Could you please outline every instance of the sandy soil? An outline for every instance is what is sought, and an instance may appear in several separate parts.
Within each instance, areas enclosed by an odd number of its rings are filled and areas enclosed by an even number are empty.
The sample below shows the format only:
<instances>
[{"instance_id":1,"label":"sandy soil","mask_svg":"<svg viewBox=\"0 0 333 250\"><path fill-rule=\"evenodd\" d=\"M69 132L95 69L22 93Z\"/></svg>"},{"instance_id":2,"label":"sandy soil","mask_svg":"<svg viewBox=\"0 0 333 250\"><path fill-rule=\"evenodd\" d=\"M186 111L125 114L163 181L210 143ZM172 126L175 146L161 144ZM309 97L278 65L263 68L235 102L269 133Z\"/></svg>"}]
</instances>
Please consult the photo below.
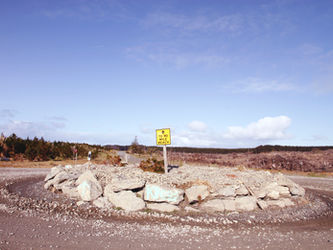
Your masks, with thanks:
<instances>
[{"instance_id":1,"label":"sandy soil","mask_svg":"<svg viewBox=\"0 0 333 250\"><path fill-rule=\"evenodd\" d=\"M0 196L0 249L47 249L51 248L70 249L76 248L83 249L185 249L276 249L333 249L333 178L290 177L296 182L304 186L314 202L322 203L325 208L321 217L313 213L309 217L305 209L299 211L304 211L304 218L298 217L298 221L285 221L267 222L261 223L255 219L261 216L257 212L245 214L240 222L228 225L220 224L199 224L161 219L145 219L116 216L99 216L92 208L83 209L77 214L70 213L76 207L70 205L71 200L66 200L60 195L45 192L41 187L41 181L50 169L26 169L0 168L0 181L2 189ZM59 207L50 209L43 206L50 203L52 199L61 202ZM281 210L273 213L280 214L285 213ZM4 191L9 189L9 193ZM72 206L72 210L67 208Z\"/></svg>"}]
</instances>

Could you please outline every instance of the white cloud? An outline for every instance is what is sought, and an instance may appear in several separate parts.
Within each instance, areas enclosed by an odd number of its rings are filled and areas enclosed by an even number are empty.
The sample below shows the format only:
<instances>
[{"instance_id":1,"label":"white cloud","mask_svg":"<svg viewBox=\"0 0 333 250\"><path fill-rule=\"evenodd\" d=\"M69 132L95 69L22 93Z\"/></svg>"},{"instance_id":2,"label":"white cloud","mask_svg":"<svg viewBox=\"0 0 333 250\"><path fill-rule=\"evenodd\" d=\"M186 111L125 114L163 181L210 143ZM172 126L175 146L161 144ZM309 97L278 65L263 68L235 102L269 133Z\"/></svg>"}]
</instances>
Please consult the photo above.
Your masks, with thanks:
<instances>
[{"instance_id":1,"label":"white cloud","mask_svg":"<svg viewBox=\"0 0 333 250\"><path fill-rule=\"evenodd\" d=\"M266 80L260 79L258 78L250 77L246 79L241 81L235 82L224 87L225 89L230 90L237 93L255 93L272 92L276 92L291 91L296 89L296 87L292 84L288 82L281 80L283 81L275 80Z\"/></svg>"},{"instance_id":2,"label":"white cloud","mask_svg":"<svg viewBox=\"0 0 333 250\"><path fill-rule=\"evenodd\" d=\"M228 131L224 134L224 138L228 139L241 140L245 140L266 141L285 139L290 138L286 131L289 127L291 123L291 119L286 116L278 116L276 117L267 117L260 119L256 122L251 123L245 127L239 126L232 126L228 127Z\"/></svg>"},{"instance_id":3,"label":"white cloud","mask_svg":"<svg viewBox=\"0 0 333 250\"><path fill-rule=\"evenodd\" d=\"M196 121L193 121L188 124L188 128L192 131L202 132L206 131L207 127L207 126L204 122L195 120Z\"/></svg>"}]
</instances>

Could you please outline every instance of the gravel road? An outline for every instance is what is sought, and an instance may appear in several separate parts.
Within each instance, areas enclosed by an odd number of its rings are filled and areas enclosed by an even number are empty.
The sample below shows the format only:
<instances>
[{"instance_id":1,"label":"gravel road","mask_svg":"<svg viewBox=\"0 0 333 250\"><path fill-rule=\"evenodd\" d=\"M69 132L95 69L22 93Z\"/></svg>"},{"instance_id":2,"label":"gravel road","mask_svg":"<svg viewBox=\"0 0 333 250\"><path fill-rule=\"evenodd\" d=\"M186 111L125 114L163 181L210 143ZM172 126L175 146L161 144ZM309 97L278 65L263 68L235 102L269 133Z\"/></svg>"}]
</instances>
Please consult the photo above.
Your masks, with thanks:
<instances>
[{"instance_id":1,"label":"gravel road","mask_svg":"<svg viewBox=\"0 0 333 250\"><path fill-rule=\"evenodd\" d=\"M292 249L333 249L333 179L292 176L293 180L306 188L308 193L324 202L330 210L326 215L315 219L308 219L291 222L259 223L253 221L255 214L248 214L248 223L241 223L229 225L201 225L163 220L155 220L131 219L119 217L101 218L91 217L85 218L81 216L67 215L60 209L50 213L28 206L24 209L14 206L8 201L9 197L30 197L25 199L28 202L43 204L39 193L33 187L37 187L49 169L24 169L0 168L0 182L2 189L0 196L0 249L47 249L51 248L70 249L163 249ZM3 191L5 186L13 182L19 183L16 189L12 189L9 194Z\"/></svg>"}]
</instances>

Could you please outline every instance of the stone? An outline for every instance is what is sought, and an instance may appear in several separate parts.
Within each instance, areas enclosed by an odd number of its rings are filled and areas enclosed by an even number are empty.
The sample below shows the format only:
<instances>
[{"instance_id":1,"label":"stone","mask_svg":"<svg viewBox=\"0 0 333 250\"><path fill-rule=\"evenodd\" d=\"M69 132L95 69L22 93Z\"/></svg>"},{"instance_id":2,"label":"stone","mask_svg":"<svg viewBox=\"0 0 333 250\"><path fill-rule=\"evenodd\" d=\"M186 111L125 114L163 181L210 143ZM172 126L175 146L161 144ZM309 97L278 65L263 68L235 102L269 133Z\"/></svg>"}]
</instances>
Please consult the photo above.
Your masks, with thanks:
<instances>
[{"instance_id":1,"label":"stone","mask_svg":"<svg viewBox=\"0 0 333 250\"><path fill-rule=\"evenodd\" d=\"M291 195L288 187L284 186L279 186L275 189L279 192L280 197L290 197Z\"/></svg>"},{"instance_id":2,"label":"stone","mask_svg":"<svg viewBox=\"0 0 333 250\"><path fill-rule=\"evenodd\" d=\"M155 184L147 184L144 190L144 200L152 202L166 202L170 204L177 205L182 201L184 200L184 191L180 189L168 187L163 186Z\"/></svg>"},{"instance_id":3,"label":"stone","mask_svg":"<svg viewBox=\"0 0 333 250\"><path fill-rule=\"evenodd\" d=\"M224 205L225 211L231 212L236 210L236 205L235 200L222 200Z\"/></svg>"},{"instance_id":4,"label":"stone","mask_svg":"<svg viewBox=\"0 0 333 250\"><path fill-rule=\"evenodd\" d=\"M110 208L112 205L112 203L110 203L107 197L101 197L97 198L97 199L93 201L93 205L99 208Z\"/></svg>"},{"instance_id":5,"label":"stone","mask_svg":"<svg viewBox=\"0 0 333 250\"><path fill-rule=\"evenodd\" d=\"M111 183L114 192L118 192L124 190L132 190L139 189L143 188L145 184L145 180L139 179L122 179L124 180L118 179L112 179Z\"/></svg>"},{"instance_id":6,"label":"stone","mask_svg":"<svg viewBox=\"0 0 333 250\"><path fill-rule=\"evenodd\" d=\"M189 206L187 206L183 209L187 212L192 213L199 213L200 211L200 210L193 208Z\"/></svg>"},{"instance_id":7,"label":"stone","mask_svg":"<svg viewBox=\"0 0 333 250\"><path fill-rule=\"evenodd\" d=\"M295 185L289 188L290 190L291 195L296 196L301 196L301 197L305 195L305 191L304 188L303 188L300 186L296 184L293 184Z\"/></svg>"},{"instance_id":8,"label":"stone","mask_svg":"<svg viewBox=\"0 0 333 250\"><path fill-rule=\"evenodd\" d=\"M275 190L271 190L271 191L267 193L266 197L269 199L274 200L278 200L280 196L279 197L279 192Z\"/></svg>"},{"instance_id":9,"label":"stone","mask_svg":"<svg viewBox=\"0 0 333 250\"><path fill-rule=\"evenodd\" d=\"M214 200L210 200L202 204L201 207L203 209L210 212L224 212L225 210L225 208L224 201L220 199L212 199Z\"/></svg>"},{"instance_id":10,"label":"stone","mask_svg":"<svg viewBox=\"0 0 333 250\"><path fill-rule=\"evenodd\" d=\"M258 207L257 206L256 198L252 196L248 196L244 197L236 197L235 202L236 211L240 211L238 212L245 211L251 211Z\"/></svg>"},{"instance_id":11,"label":"stone","mask_svg":"<svg viewBox=\"0 0 333 250\"><path fill-rule=\"evenodd\" d=\"M278 185L281 186L290 187L294 185L294 182L289 179L284 175L281 173L279 173L275 175L275 179Z\"/></svg>"},{"instance_id":12,"label":"stone","mask_svg":"<svg viewBox=\"0 0 333 250\"><path fill-rule=\"evenodd\" d=\"M63 170L61 166L62 165L58 165L58 166L51 168L50 172L47 174L44 180L45 182L52 179L58 174L63 171Z\"/></svg>"},{"instance_id":13,"label":"stone","mask_svg":"<svg viewBox=\"0 0 333 250\"><path fill-rule=\"evenodd\" d=\"M66 195L71 198L78 199L81 197L76 187L73 187L64 185L62 188L62 192Z\"/></svg>"},{"instance_id":14,"label":"stone","mask_svg":"<svg viewBox=\"0 0 333 250\"><path fill-rule=\"evenodd\" d=\"M239 196L245 196L249 194L247 193L249 193L247 188L243 185L242 185L237 189L236 190L236 195Z\"/></svg>"},{"instance_id":15,"label":"stone","mask_svg":"<svg viewBox=\"0 0 333 250\"><path fill-rule=\"evenodd\" d=\"M231 186L227 186L217 191L218 195L225 197L235 197L236 195L235 188Z\"/></svg>"},{"instance_id":16,"label":"stone","mask_svg":"<svg viewBox=\"0 0 333 250\"><path fill-rule=\"evenodd\" d=\"M257 206L258 205L260 209L264 210L268 208L268 206L267 202L262 200L258 200L257 202Z\"/></svg>"},{"instance_id":17,"label":"stone","mask_svg":"<svg viewBox=\"0 0 333 250\"><path fill-rule=\"evenodd\" d=\"M93 173L89 170L85 171L83 174L82 173L76 181L76 185L78 185L78 186L85 181L88 180L92 182L97 182L98 184L98 181Z\"/></svg>"},{"instance_id":18,"label":"stone","mask_svg":"<svg viewBox=\"0 0 333 250\"><path fill-rule=\"evenodd\" d=\"M53 178L49 180L45 183L44 188L47 189L51 186L55 186L67 180L73 179L74 177L75 176L71 175L64 171L59 172L54 178Z\"/></svg>"},{"instance_id":19,"label":"stone","mask_svg":"<svg viewBox=\"0 0 333 250\"><path fill-rule=\"evenodd\" d=\"M270 206L276 206L282 208L284 208L286 206L284 201L282 200L270 200L266 201L267 205Z\"/></svg>"},{"instance_id":20,"label":"stone","mask_svg":"<svg viewBox=\"0 0 333 250\"><path fill-rule=\"evenodd\" d=\"M116 207L117 207L121 208L127 211L136 211L141 210L146 207L145 206L145 202L141 199L136 196L132 191L122 191L117 193L113 192L108 192L107 195L108 200Z\"/></svg>"},{"instance_id":21,"label":"stone","mask_svg":"<svg viewBox=\"0 0 333 250\"><path fill-rule=\"evenodd\" d=\"M149 209L158 211L163 212L170 212L179 211L179 208L177 206L166 203L149 203L148 205L147 203L147 208Z\"/></svg>"},{"instance_id":22,"label":"stone","mask_svg":"<svg viewBox=\"0 0 333 250\"><path fill-rule=\"evenodd\" d=\"M79 193L82 200L85 201L90 201L94 200L103 194L102 193L102 188L98 182L96 182L89 180L85 180L77 187L78 193Z\"/></svg>"},{"instance_id":23,"label":"stone","mask_svg":"<svg viewBox=\"0 0 333 250\"><path fill-rule=\"evenodd\" d=\"M267 191L265 190L261 190L254 192L254 196L258 199L258 198L261 199L265 198L267 194Z\"/></svg>"},{"instance_id":24,"label":"stone","mask_svg":"<svg viewBox=\"0 0 333 250\"><path fill-rule=\"evenodd\" d=\"M209 194L208 187L205 185L195 185L185 190L185 194L188 199L188 202L191 203L192 203L204 200Z\"/></svg>"}]
</instances>

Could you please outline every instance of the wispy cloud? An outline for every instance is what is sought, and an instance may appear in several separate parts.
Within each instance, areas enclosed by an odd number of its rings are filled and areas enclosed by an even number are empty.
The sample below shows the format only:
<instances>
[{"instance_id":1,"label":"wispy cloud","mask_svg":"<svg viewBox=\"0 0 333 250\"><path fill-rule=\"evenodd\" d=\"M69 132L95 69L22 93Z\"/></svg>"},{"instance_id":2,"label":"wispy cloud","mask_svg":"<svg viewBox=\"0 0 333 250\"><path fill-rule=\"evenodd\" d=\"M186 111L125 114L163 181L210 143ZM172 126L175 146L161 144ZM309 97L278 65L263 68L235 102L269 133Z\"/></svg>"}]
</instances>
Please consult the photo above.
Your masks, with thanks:
<instances>
[{"instance_id":1,"label":"wispy cloud","mask_svg":"<svg viewBox=\"0 0 333 250\"><path fill-rule=\"evenodd\" d=\"M239 31L243 24L243 19L241 15L235 14L213 17L206 15L191 16L181 15L173 13L159 12L148 14L142 22L143 25L149 28L156 26L162 28L167 28L180 30L194 32L212 32L210 31L219 32L230 32L234 33Z\"/></svg>"},{"instance_id":2,"label":"wispy cloud","mask_svg":"<svg viewBox=\"0 0 333 250\"><path fill-rule=\"evenodd\" d=\"M223 89L237 93L254 93L273 92L295 91L298 88L294 85L288 82L281 80L266 80L258 78L251 77L247 78L247 79L231 83L224 86L223 85Z\"/></svg>"},{"instance_id":3,"label":"wispy cloud","mask_svg":"<svg viewBox=\"0 0 333 250\"><path fill-rule=\"evenodd\" d=\"M17 110L13 109L1 109L0 112L0 120L1 118L4 119L11 118L15 117L18 112Z\"/></svg>"},{"instance_id":4,"label":"wispy cloud","mask_svg":"<svg viewBox=\"0 0 333 250\"><path fill-rule=\"evenodd\" d=\"M43 6L42 9L41 14L47 17L52 19L59 18L72 18L86 20L86 19L103 20L111 18L123 19L127 19L129 15L127 9L124 4L120 1L116 0L98 0L100 1L86 0L74 1L68 0L65 5L58 1L53 2L53 5L49 6Z\"/></svg>"},{"instance_id":5,"label":"wispy cloud","mask_svg":"<svg viewBox=\"0 0 333 250\"><path fill-rule=\"evenodd\" d=\"M183 69L187 67L194 66L201 66L211 68L220 67L228 64L230 60L227 58L218 54L209 52L187 52L181 51L174 48L160 48L156 45L157 46L139 46L125 49L127 56L135 59L140 62L148 62L157 64L163 66L175 67L177 69Z\"/></svg>"}]
</instances>

